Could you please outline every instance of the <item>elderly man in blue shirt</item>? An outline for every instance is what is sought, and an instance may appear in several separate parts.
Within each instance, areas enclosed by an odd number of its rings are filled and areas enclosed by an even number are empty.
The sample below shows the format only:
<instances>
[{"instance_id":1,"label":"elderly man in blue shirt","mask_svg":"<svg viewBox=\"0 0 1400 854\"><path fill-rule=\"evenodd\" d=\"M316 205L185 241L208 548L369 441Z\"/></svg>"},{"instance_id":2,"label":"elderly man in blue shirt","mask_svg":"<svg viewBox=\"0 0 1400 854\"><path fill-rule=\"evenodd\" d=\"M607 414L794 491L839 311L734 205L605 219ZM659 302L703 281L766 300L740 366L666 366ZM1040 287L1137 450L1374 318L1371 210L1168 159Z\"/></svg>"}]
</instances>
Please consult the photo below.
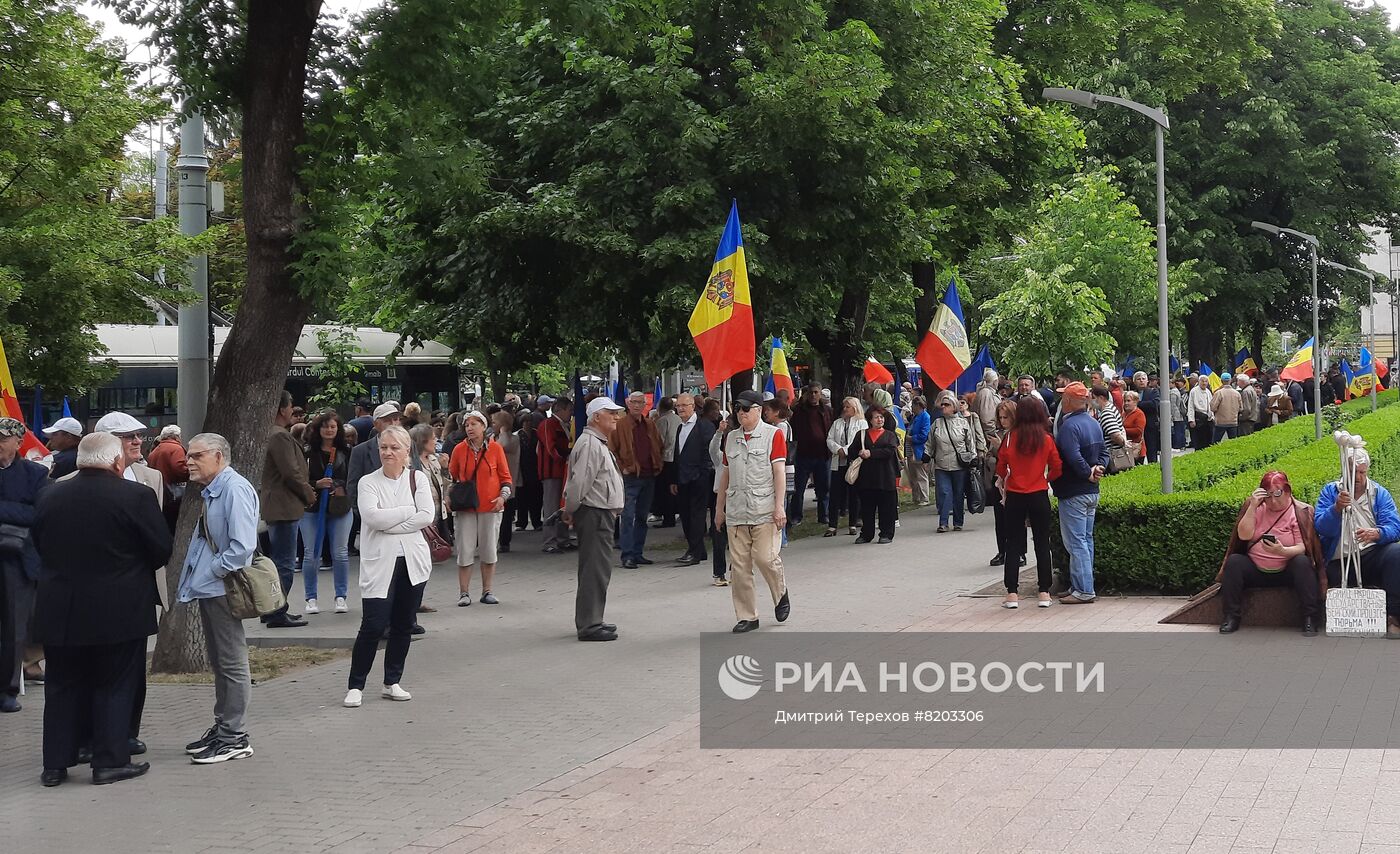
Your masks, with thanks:
<instances>
[{"instance_id":1,"label":"elderly man in blue shirt","mask_svg":"<svg viewBox=\"0 0 1400 854\"><path fill-rule=\"evenodd\" d=\"M1370 456L1363 448L1354 452L1356 478L1354 494L1343 489L1339 480L1322 487L1315 509L1315 525L1327 563L1328 587L1341 586L1341 561L1343 556L1359 555L1360 583L1366 587L1383 588L1386 594L1387 637L1400 637L1400 544L1400 517L1394 499L1385 487L1369 479ZM1342 512L1351 507L1356 523L1344 532ZM1350 578L1347 586L1356 586L1358 579Z\"/></svg>"},{"instance_id":2,"label":"elderly man in blue shirt","mask_svg":"<svg viewBox=\"0 0 1400 854\"><path fill-rule=\"evenodd\" d=\"M224 436L204 432L192 438L186 456L191 482L203 485L204 510L185 559L177 594L179 603L198 603L215 687L214 723L202 737L185 747L194 764L212 764L252 756L253 752L245 726L245 715L252 688L246 638L241 620L231 613L225 597L225 575L245 569L253 559L258 542L259 498L250 483L230 466L230 447Z\"/></svg>"}]
</instances>

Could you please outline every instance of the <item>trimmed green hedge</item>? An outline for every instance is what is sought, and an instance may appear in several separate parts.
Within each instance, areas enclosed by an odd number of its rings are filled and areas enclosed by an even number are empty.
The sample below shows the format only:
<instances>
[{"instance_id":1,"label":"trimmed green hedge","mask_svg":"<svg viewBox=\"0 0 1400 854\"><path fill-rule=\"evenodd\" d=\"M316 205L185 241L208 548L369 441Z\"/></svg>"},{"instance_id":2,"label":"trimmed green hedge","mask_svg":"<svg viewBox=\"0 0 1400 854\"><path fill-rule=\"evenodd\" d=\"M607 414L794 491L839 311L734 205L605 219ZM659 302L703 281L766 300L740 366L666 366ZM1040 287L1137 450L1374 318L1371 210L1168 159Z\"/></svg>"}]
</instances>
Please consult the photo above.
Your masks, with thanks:
<instances>
[{"instance_id":1,"label":"trimmed green hedge","mask_svg":"<svg viewBox=\"0 0 1400 854\"><path fill-rule=\"evenodd\" d=\"M1232 440L1174 459L1175 493L1166 496L1160 493L1160 468L1146 465L1104 480L1095 528L1096 588L1100 590L1149 590L1176 593L1195 593L1213 582L1240 507L1266 471L1277 469L1287 473L1299 500L1314 503L1322 487L1339 476L1338 450L1329 433L1319 442L1312 441L1313 419L1305 415L1237 440ZM1342 407L1356 417L1345 428L1365 438L1372 458L1372 477L1388 485L1400 477L1400 409L1395 391L1379 395L1381 408L1370 414L1368 399L1352 401ZM1053 532L1058 566L1067 577L1069 564L1056 528Z\"/></svg>"}]
</instances>

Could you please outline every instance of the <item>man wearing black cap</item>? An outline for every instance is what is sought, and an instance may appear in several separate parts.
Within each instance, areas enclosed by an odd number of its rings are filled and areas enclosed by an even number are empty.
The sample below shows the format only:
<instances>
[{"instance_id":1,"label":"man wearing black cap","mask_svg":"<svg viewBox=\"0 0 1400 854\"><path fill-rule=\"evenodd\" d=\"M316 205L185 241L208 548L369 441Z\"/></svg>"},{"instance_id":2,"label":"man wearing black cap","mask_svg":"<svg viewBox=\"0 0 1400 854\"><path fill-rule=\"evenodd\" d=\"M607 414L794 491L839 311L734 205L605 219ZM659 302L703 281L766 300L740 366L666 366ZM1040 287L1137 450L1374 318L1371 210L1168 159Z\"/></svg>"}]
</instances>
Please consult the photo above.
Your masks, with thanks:
<instances>
[{"instance_id":1,"label":"man wearing black cap","mask_svg":"<svg viewBox=\"0 0 1400 854\"><path fill-rule=\"evenodd\" d=\"M785 621L790 613L790 604L781 563L776 560L786 516L784 505L786 486L786 442L781 431L761 419L762 396L756 391L743 391L734 402L740 427L725 435L715 514L716 527L727 526L732 598L738 620L732 632L741 633L758 629L754 585L755 567L763 574L775 604L775 617L780 622Z\"/></svg>"}]
</instances>

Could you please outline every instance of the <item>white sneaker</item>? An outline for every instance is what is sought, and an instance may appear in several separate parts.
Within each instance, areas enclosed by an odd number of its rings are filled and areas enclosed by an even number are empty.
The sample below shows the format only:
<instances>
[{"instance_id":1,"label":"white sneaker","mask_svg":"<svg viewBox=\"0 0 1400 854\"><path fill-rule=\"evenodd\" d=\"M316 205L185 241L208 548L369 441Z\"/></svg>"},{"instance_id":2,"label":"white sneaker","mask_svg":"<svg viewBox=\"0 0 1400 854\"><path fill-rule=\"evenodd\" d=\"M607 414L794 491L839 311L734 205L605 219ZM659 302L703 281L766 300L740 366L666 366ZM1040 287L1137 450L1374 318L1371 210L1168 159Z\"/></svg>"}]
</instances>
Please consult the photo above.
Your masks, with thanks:
<instances>
[{"instance_id":1,"label":"white sneaker","mask_svg":"<svg viewBox=\"0 0 1400 854\"><path fill-rule=\"evenodd\" d=\"M362 691L359 689L349 689L343 702L343 706L347 708L359 708L362 703Z\"/></svg>"},{"instance_id":2,"label":"white sneaker","mask_svg":"<svg viewBox=\"0 0 1400 854\"><path fill-rule=\"evenodd\" d=\"M305 600L305 606L304 613L309 614L316 614L320 613L317 601L315 598Z\"/></svg>"},{"instance_id":3,"label":"white sneaker","mask_svg":"<svg viewBox=\"0 0 1400 854\"><path fill-rule=\"evenodd\" d=\"M460 592L457 604L460 607L468 607L471 603L471 597L469 592Z\"/></svg>"},{"instance_id":4,"label":"white sneaker","mask_svg":"<svg viewBox=\"0 0 1400 854\"><path fill-rule=\"evenodd\" d=\"M384 687L381 694L382 697L396 701L408 701L412 699L412 695L408 692L401 688L400 684L395 684Z\"/></svg>"},{"instance_id":5,"label":"white sneaker","mask_svg":"<svg viewBox=\"0 0 1400 854\"><path fill-rule=\"evenodd\" d=\"M349 612L346 597L336 597L335 602L335 613L341 614Z\"/></svg>"}]
</instances>

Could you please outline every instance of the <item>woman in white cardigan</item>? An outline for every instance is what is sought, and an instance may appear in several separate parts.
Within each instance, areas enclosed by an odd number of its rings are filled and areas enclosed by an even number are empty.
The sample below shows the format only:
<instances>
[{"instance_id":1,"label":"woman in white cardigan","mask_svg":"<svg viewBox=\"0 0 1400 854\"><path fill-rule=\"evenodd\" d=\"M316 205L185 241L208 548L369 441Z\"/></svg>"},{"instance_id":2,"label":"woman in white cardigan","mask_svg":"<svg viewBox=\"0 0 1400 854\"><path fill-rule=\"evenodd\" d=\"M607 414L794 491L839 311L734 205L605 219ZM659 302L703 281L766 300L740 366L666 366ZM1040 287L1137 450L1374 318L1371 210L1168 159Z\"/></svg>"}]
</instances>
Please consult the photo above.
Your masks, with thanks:
<instances>
[{"instance_id":1,"label":"woman in white cardigan","mask_svg":"<svg viewBox=\"0 0 1400 854\"><path fill-rule=\"evenodd\" d=\"M397 426L384 429L377 437L382 468L364 476L358 483L358 507L361 518L360 573L362 620L353 648L348 691L343 704L350 708L360 707L364 687L386 625L390 630L385 652L383 697L402 702L412 698L400 685L416 613L432 566L430 550L421 530L434 522L434 504L428 477L415 474L408 468L413 446L407 431Z\"/></svg>"},{"instance_id":2,"label":"woman in white cardigan","mask_svg":"<svg viewBox=\"0 0 1400 854\"><path fill-rule=\"evenodd\" d=\"M831 481L826 537L836 536L840 517L846 515L849 523L848 534L856 535L856 523L860 516L860 505L857 490L844 480L850 461L846 456L851 445L868 427L860 398L848 397L843 400L841 417L834 419L827 437L827 445L831 455L830 461Z\"/></svg>"}]
</instances>

